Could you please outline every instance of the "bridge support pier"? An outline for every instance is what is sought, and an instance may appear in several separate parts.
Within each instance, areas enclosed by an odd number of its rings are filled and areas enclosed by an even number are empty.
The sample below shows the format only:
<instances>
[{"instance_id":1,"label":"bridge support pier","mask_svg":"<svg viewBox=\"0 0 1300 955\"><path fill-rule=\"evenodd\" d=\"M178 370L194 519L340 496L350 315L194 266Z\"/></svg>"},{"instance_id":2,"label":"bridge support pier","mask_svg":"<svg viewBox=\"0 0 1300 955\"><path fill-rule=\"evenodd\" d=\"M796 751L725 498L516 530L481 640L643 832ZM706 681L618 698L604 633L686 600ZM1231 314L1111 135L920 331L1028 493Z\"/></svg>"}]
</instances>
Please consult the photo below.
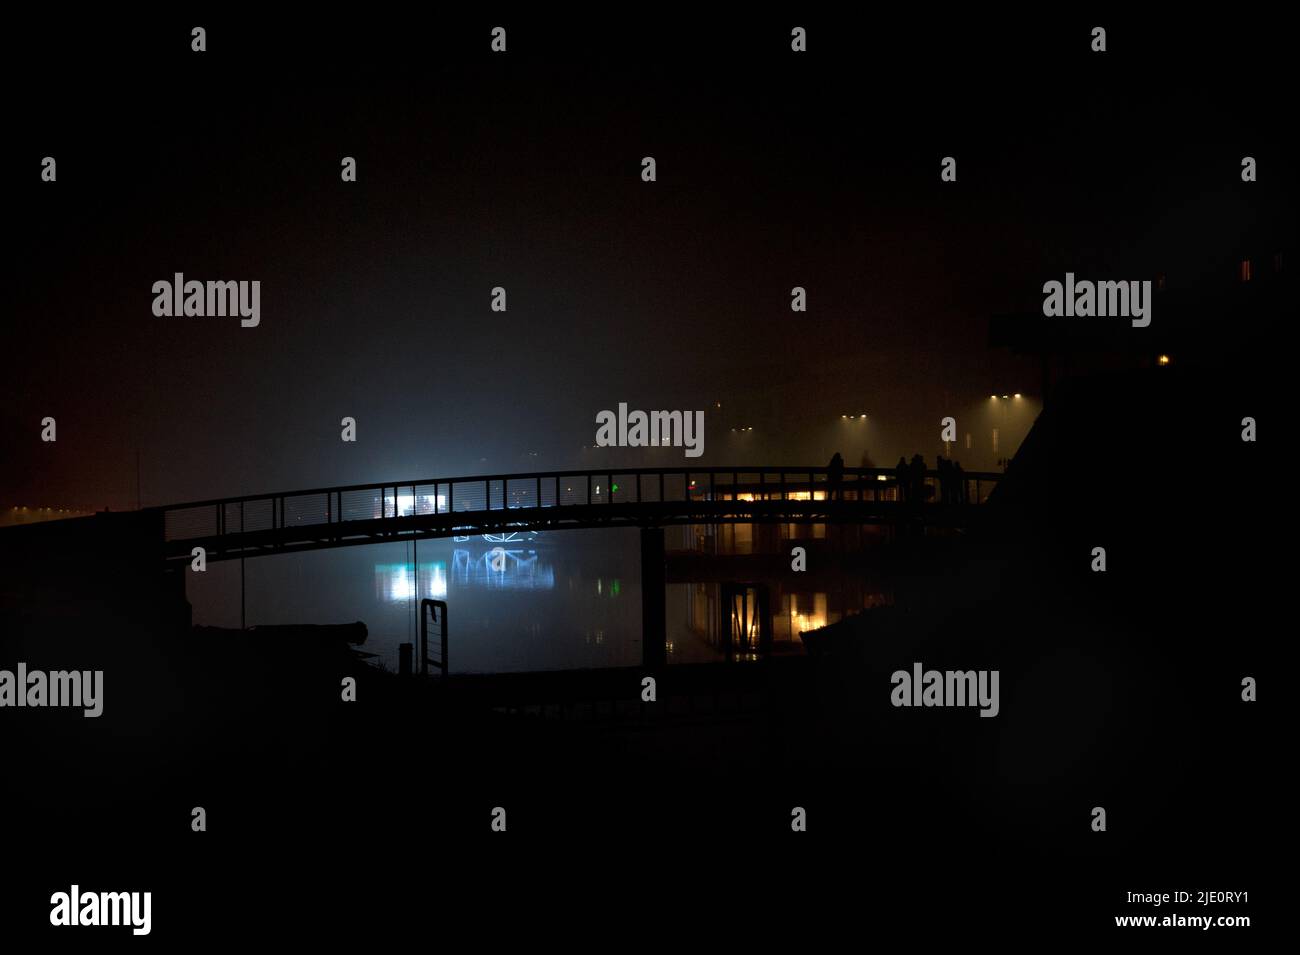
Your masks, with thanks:
<instances>
[{"instance_id":1,"label":"bridge support pier","mask_svg":"<svg viewBox=\"0 0 1300 955\"><path fill-rule=\"evenodd\" d=\"M656 528L641 528L641 585L643 652L643 666L649 669L655 669L666 665L666 574L664 529Z\"/></svg>"}]
</instances>

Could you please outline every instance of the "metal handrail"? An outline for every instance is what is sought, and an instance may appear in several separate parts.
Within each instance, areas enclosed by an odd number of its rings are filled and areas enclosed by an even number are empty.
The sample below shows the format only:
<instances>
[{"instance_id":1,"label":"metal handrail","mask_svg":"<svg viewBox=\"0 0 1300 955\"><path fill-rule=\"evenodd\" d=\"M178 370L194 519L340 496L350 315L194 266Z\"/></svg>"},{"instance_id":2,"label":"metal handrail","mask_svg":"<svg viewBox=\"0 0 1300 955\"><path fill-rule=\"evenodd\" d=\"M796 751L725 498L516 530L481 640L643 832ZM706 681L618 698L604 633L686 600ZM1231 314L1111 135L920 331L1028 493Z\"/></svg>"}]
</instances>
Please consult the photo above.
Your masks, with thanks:
<instances>
[{"instance_id":1,"label":"metal handrail","mask_svg":"<svg viewBox=\"0 0 1300 955\"><path fill-rule=\"evenodd\" d=\"M427 675L429 664L437 665L444 679L448 674L448 648L447 605L445 601L428 598L423 598L420 607L420 675ZM441 625L440 650L440 660L431 660L428 656L428 625L430 621L428 610L432 610L432 619Z\"/></svg>"}]
</instances>

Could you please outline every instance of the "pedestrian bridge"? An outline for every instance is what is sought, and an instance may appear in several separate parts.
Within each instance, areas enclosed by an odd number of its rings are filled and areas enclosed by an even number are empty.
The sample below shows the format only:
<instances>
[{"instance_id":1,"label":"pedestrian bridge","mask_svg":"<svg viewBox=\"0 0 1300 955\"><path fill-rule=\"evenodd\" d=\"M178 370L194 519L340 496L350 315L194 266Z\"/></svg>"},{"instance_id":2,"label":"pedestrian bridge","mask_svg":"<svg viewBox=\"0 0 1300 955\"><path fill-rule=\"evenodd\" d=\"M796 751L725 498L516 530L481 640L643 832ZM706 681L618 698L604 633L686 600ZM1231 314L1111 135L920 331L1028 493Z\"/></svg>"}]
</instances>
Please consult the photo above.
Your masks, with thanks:
<instances>
[{"instance_id":1,"label":"pedestrian bridge","mask_svg":"<svg viewBox=\"0 0 1300 955\"><path fill-rule=\"evenodd\" d=\"M613 469L474 476L334 487L184 503L149 509L162 516L167 561L189 561L194 547L203 547L208 562L363 544L532 530L609 527L649 528L683 524L782 523L874 524L910 521L961 527L986 500L1001 476L994 473L966 473L956 480L927 470L919 491L900 487L892 469L755 467Z\"/></svg>"}]
</instances>

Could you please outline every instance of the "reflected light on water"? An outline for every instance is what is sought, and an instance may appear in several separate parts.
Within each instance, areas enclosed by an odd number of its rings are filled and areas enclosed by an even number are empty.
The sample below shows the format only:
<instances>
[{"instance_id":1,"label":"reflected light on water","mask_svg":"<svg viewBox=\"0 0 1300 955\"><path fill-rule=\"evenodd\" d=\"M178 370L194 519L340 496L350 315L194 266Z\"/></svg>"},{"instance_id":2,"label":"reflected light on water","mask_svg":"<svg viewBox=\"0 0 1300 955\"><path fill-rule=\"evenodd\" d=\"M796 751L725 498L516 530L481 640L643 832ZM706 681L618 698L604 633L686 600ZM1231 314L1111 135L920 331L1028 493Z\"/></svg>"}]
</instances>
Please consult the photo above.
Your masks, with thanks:
<instances>
[{"instance_id":1,"label":"reflected light on water","mask_svg":"<svg viewBox=\"0 0 1300 955\"><path fill-rule=\"evenodd\" d=\"M817 593L812 595L812 606L808 607L807 597L791 595L789 602L790 639L794 639L798 634L826 627L829 619L827 593Z\"/></svg>"},{"instance_id":2,"label":"reflected light on water","mask_svg":"<svg viewBox=\"0 0 1300 955\"><path fill-rule=\"evenodd\" d=\"M389 602L408 602L416 596L414 567L410 564L397 563L393 564L376 564L374 568L377 598ZM442 561L422 562L420 566L420 581L419 594L420 598L446 599L448 591L448 579L446 563Z\"/></svg>"},{"instance_id":3,"label":"reflected light on water","mask_svg":"<svg viewBox=\"0 0 1300 955\"><path fill-rule=\"evenodd\" d=\"M454 584L459 587L517 590L549 590L555 587L555 574L552 564L539 562L537 550L497 546L477 554L468 549L456 549L453 554L452 575Z\"/></svg>"}]
</instances>

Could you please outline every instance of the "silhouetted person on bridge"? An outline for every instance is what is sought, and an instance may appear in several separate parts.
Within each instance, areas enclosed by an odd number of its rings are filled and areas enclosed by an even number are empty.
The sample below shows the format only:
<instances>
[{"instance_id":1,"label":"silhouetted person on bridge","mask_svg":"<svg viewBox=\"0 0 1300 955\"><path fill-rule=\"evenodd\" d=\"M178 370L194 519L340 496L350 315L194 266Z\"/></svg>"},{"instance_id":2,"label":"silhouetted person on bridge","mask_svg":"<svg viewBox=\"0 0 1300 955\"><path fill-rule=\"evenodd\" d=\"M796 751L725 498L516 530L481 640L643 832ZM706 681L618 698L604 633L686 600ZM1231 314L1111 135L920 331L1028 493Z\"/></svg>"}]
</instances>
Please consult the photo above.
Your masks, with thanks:
<instances>
[{"instance_id":1,"label":"silhouetted person on bridge","mask_svg":"<svg viewBox=\"0 0 1300 955\"><path fill-rule=\"evenodd\" d=\"M955 461L939 456L937 465L938 477L940 489L940 499L943 504L954 504L961 503L963 481L961 476L960 467Z\"/></svg>"},{"instance_id":2,"label":"silhouetted person on bridge","mask_svg":"<svg viewBox=\"0 0 1300 955\"><path fill-rule=\"evenodd\" d=\"M959 462L954 462L952 466L952 476L954 487L955 503L962 504L968 503L968 497L966 481L964 472Z\"/></svg>"},{"instance_id":3,"label":"silhouetted person on bridge","mask_svg":"<svg viewBox=\"0 0 1300 955\"><path fill-rule=\"evenodd\" d=\"M840 453L836 452L833 456L828 466L828 474L829 492L828 497L832 500L839 500L841 496L841 491L844 463Z\"/></svg>"},{"instance_id":4,"label":"silhouetted person on bridge","mask_svg":"<svg viewBox=\"0 0 1300 955\"><path fill-rule=\"evenodd\" d=\"M926 468L923 456L918 453L912 457L909 467L910 498L914 503L921 504L925 499L925 476Z\"/></svg>"},{"instance_id":5,"label":"silhouetted person on bridge","mask_svg":"<svg viewBox=\"0 0 1300 955\"><path fill-rule=\"evenodd\" d=\"M898 501L903 502L909 500L909 471L907 462L905 456L900 456L899 460L894 470L895 481Z\"/></svg>"}]
</instances>

